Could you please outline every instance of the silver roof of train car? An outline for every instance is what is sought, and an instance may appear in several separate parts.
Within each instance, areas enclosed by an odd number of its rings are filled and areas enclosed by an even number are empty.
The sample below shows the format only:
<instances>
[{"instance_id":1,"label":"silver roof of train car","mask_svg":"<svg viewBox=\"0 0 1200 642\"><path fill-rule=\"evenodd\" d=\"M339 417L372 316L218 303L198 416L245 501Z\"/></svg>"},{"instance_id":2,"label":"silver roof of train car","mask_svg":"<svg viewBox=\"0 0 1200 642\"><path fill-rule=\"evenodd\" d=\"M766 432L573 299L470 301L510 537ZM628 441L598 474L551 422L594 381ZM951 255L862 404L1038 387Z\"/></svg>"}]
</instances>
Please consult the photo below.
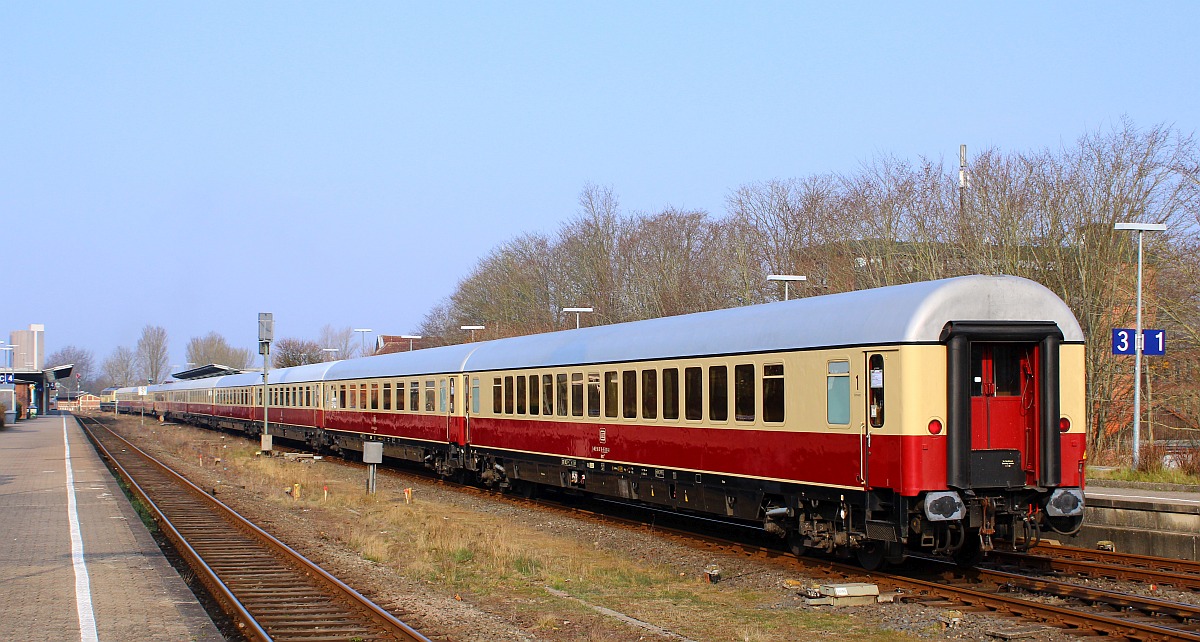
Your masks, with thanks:
<instances>
[{"instance_id":1,"label":"silver roof of train car","mask_svg":"<svg viewBox=\"0 0 1200 642\"><path fill-rule=\"evenodd\" d=\"M719 353L752 353L846 345L938 342L945 324L950 321L1033 321L1057 323L1067 342L1083 342L1082 329L1064 302L1047 288L1029 279L1007 276L968 276L685 315L407 352L334 362L323 375L326 380L337 380L447 372L496 370L701 356ZM288 376L290 381L311 380Z\"/></svg>"}]
</instances>

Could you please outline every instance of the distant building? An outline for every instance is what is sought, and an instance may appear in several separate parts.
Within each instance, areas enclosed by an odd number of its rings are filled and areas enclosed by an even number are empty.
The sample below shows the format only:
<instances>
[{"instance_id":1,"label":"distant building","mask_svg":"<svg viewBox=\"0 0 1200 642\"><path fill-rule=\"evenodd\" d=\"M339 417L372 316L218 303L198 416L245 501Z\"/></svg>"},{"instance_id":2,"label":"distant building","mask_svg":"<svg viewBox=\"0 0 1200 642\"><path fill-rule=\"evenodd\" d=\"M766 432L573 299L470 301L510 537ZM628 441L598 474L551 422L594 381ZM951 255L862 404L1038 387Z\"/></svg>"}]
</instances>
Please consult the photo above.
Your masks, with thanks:
<instances>
[{"instance_id":1,"label":"distant building","mask_svg":"<svg viewBox=\"0 0 1200 642\"><path fill-rule=\"evenodd\" d=\"M17 330L10 333L9 345L14 347L12 354L12 367L18 371L35 371L44 368L45 355L44 332L44 324L30 324L29 330Z\"/></svg>"}]
</instances>

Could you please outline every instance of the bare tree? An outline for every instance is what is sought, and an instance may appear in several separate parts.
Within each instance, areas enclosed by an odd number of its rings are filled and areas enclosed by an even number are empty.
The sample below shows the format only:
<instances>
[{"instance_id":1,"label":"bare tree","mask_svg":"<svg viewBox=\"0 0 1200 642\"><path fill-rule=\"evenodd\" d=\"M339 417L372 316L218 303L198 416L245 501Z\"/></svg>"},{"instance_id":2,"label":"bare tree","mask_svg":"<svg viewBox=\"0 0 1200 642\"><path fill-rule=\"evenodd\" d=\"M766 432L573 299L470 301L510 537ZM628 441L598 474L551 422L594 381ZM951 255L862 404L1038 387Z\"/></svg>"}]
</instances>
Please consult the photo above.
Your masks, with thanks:
<instances>
[{"instance_id":1,"label":"bare tree","mask_svg":"<svg viewBox=\"0 0 1200 642\"><path fill-rule=\"evenodd\" d=\"M341 359L348 359L358 356L359 344L354 341L354 333L351 327L336 328L329 323L322 327L317 343L323 348L333 348L337 350L332 358Z\"/></svg>"},{"instance_id":2,"label":"bare tree","mask_svg":"<svg viewBox=\"0 0 1200 642\"><path fill-rule=\"evenodd\" d=\"M148 325L144 327L136 349L136 358L140 379L156 382L160 382L168 367L168 338L166 330L159 326Z\"/></svg>"},{"instance_id":3,"label":"bare tree","mask_svg":"<svg viewBox=\"0 0 1200 642\"><path fill-rule=\"evenodd\" d=\"M137 363L134 351L124 346L118 346L102 365L103 374L109 386L118 387L125 387L134 385L137 381Z\"/></svg>"},{"instance_id":4,"label":"bare tree","mask_svg":"<svg viewBox=\"0 0 1200 642\"><path fill-rule=\"evenodd\" d=\"M68 345L47 356L45 363L51 367L73 364L72 374L80 388L85 390L93 386L95 382L95 370L94 357L91 351L72 345Z\"/></svg>"},{"instance_id":5,"label":"bare tree","mask_svg":"<svg viewBox=\"0 0 1200 642\"><path fill-rule=\"evenodd\" d=\"M276 342L273 347L271 356L273 367L281 368L325 362L325 353L319 344L313 341L294 338L285 338Z\"/></svg>"},{"instance_id":6,"label":"bare tree","mask_svg":"<svg viewBox=\"0 0 1200 642\"><path fill-rule=\"evenodd\" d=\"M196 366L212 364L219 364L238 369L246 369L250 364L252 355L248 349L231 347L223 336L215 332L211 332L203 337L195 337L190 340L186 349L186 360Z\"/></svg>"}]
</instances>

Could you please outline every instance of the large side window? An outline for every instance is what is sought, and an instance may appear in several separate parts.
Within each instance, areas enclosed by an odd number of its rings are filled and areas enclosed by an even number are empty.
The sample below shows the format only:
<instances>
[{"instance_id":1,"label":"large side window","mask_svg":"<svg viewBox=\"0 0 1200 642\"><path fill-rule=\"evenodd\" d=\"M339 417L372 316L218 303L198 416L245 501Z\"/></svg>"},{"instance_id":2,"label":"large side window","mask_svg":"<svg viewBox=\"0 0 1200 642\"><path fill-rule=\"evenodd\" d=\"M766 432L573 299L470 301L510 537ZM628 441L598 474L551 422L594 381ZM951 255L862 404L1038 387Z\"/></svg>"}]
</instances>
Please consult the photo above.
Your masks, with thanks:
<instances>
[{"instance_id":1,"label":"large side window","mask_svg":"<svg viewBox=\"0 0 1200 642\"><path fill-rule=\"evenodd\" d=\"M564 372L556 375L556 384L557 414L560 416L566 416L568 413L568 393L567 376Z\"/></svg>"},{"instance_id":2,"label":"large side window","mask_svg":"<svg viewBox=\"0 0 1200 642\"><path fill-rule=\"evenodd\" d=\"M652 369L642 370L642 418L652 420L657 419L658 413L658 402L657 393L658 389L657 374L657 370Z\"/></svg>"},{"instance_id":3,"label":"large side window","mask_svg":"<svg viewBox=\"0 0 1200 642\"><path fill-rule=\"evenodd\" d=\"M447 382L445 379L441 379L438 386L439 394L439 400L438 411L442 413L447 412L448 405L447 386Z\"/></svg>"},{"instance_id":4,"label":"large side window","mask_svg":"<svg viewBox=\"0 0 1200 642\"><path fill-rule=\"evenodd\" d=\"M637 372L633 370L622 371L622 406L624 418L636 418L638 409L637 406Z\"/></svg>"},{"instance_id":5,"label":"large side window","mask_svg":"<svg viewBox=\"0 0 1200 642\"><path fill-rule=\"evenodd\" d=\"M582 373L571 373L571 411L573 416L583 416L584 412L584 385Z\"/></svg>"},{"instance_id":6,"label":"large side window","mask_svg":"<svg viewBox=\"0 0 1200 642\"><path fill-rule=\"evenodd\" d=\"M832 361L828 363L827 380L827 423L837 425L848 425L850 421L850 365L848 361Z\"/></svg>"},{"instance_id":7,"label":"large side window","mask_svg":"<svg viewBox=\"0 0 1200 642\"><path fill-rule=\"evenodd\" d=\"M614 418L618 416L619 406L619 400L618 373L615 371L609 371L604 373L604 416Z\"/></svg>"},{"instance_id":8,"label":"large side window","mask_svg":"<svg viewBox=\"0 0 1200 642\"><path fill-rule=\"evenodd\" d=\"M513 376L506 376L504 379L504 410L505 414L514 414L514 401Z\"/></svg>"},{"instance_id":9,"label":"large side window","mask_svg":"<svg viewBox=\"0 0 1200 642\"><path fill-rule=\"evenodd\" d=\"M540 407L538 375L528 375L529 407L529 415L538 415Z\"/></svg>"},{"instance_id":10,"label":"large side window","mask_svg":"<svg viewBox=\"0 0 1200 642\"><path fill-rule=\"evenodd\" d=\"M554 394L553 375L547 374L542 375L542 415L554 415Z\"/></svg>"},{"instance_id":11,"label":"large side window","mask_svg":"<svg viewBox=\"0 0 1200 642\"><path fill-rule=\"evenodd\" d=\"M735 420L740 421L754 421L756 412L756 395L755 366L751 364L740 364L735 367Z\"/></svg>"},{"instance_id":12,"label":"large side window","mask_svg":"<svg viewBox=\"0 0 1200 642\"><path fill-rule=\"evenodd\" d=\"M370 406L372 410L378 410L380 406L379 399L379 383L372 383L370 386L371 397L370 395L371 402L371 406Z\"/></svg>"},{"instance_id":13,"label":"large side window","mask_svg":"<svg viewBox=\"0 0 1200 642\"><path fill-rule=\"evenodd\" d=\"M520 375L515 377L516 389L515 397L516 405L516 414L522 415L526 414L526 403L527 399L526 382L526 378Z\"/></svg>"},{"instance_id":14,"label":"large side window","mask_svg":"<svg viewBox=\"0 0 1200 642\"><path fill-rule=\"evenodd\" d=\"M677 420L679 417L679 373L677 368L664 368L662 374L662 390L663 418L667 420Z\"/></svg>"},{"instance_id":15,"label":"large side window","mask_svg":"<svg viewBox=\"0 0 1200 642\"><path fill-rule=\"evenodd\" d=\"M427 380L425 387L425 403L424 408L426 412L435 412L436 403L435 388L436 382L433 380Z\"/></svg>"},{"instance_id":16,"label":"large side window","mask_svg":"<svg viewBox=\"0 0 1200 642\"><path fill-rule=\"evenodd\" d=\"M494 414L498 414L502 413L503 405L503 389L502 378L498 377L493 377L493 398L492 411Z\"/></svg>"},{"instance_id":17,"label":"large side window","mask_svg":"<svg viewBox=\"0 0 1200 642\"><path fill-rule=\"evenodd\" d=\"M770 423L776 423L783 422L785 418L785 389L784 368L783 364L770 364L763 366L763 421Z\"/></svg>"},{"instance_id":18,"label":"large side window","mask_svg":"<svg viewBox=\"0 0 1200 642\"><path fill-rule=\"evenodd\" d=\"M703 420L703 373L701 367L690 367L685 369L685 405L686 409L685 416L687 420Z\"/></svg>"},{"instance_id":19,"label":"large side window","mask_svg":"<svg viewBox=\"0 0 1200 642\"><path fill-rule=\"evenodd\" d=\"M349 400L347 407L349 409L358 409L358 389L356 385L350 385L349 388L350 395ZM272 405L278 405L277 403Z\"/></svg>"},{"instance_id":20,"label":"large side window","mask_svg":"<svg viewBox=\"0 0 1200 642\"><path fill-rule=\"evenodd\" d=\"M402 381L396 381L396 410L401 411L405 410L405 383Z\"/></svg>"},{"instance_id":21,"label":"large side window","mask_svg":"<svg viewBox=\"0 0 1200 642\"><path fill-rule=\"evenodd\" d=\"M392 388L392 383L383 383L383 398L382 409L386 411L391 410Z\"/></svg>"},{"instance_id":22,"label":"large side window","mask_svg":"<svg viewBox=\"0 0 1200 642\"><path fill-rule=\"evenodd\" d=\"M599 372L588 373L588 416L593 417L599 417L601 413L601 395L600 374Z\"/></svg>"},{"instance_id":23,"label":"large side window","mask_svg":"<svg viewBox=\"0 0 1200 642\"><path fill-rule=\"evenodd\" d=\"M709 371L709 420L715 422L726 421L728 416L728 375L726 366L710 366Z\"/></svg>"},{"instance_id":24,"label":"large side window","mask_svg":"<svg viewBox=\"0 0 1200 642\"><path fill-rule=\"evenodd\" d=\"M420 411L420 386L419 381L412 381L410 384L410 399L409 410L415 412Z\"/></svg>"},{"instance_id":25,"label":"large side window","mask_svg":"<svg viewBox=\"0 0 1200 642\"><path fill-rule=\"evenodd\" d=\"M878 428L884 426L884 360L883 355L876 354L870 356L868 365L869 377L868 397L870 426Z\"/></svg>"}]
</instances>

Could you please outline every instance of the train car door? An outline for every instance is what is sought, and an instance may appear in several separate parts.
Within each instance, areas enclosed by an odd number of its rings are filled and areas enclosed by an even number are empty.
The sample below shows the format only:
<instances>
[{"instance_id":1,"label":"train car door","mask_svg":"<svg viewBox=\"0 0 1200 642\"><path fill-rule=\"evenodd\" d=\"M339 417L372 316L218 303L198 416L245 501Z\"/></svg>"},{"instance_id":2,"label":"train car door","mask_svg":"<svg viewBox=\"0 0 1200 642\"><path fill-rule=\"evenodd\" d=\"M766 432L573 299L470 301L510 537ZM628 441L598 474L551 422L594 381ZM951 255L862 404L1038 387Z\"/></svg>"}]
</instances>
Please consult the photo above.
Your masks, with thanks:
<instances>
[{"instance_id":1,"label":"train car door","mask_svg":"<svg viewBox=\"0 0 1200 642\"><path fill-rule=\"evenodd\" d=\"M975 342L971 348L970 424L971 428L971 468L974 485L1018 486L1033 482L1037 457L1037 430L1040 411L1038 343L1003 343Z\"/></svg>"},{"instance_id":2,"label":"train car door","mask_svg":"<svg viewBox=\"0 0 1200 642\"><path fill-rule=\"evenodd\" d=\"M897 410L887 402L900 398L896 387L895 350L885 352L870 352L865 355L865 409L864 418L861 424L862 438L862 459L863 483L865 487L884 485L888 485L893 481L888 479L885 458L872 454L880 455L880 441L872 438L885 430L887 422L898 415Z\"/></svg>"}]
</instances>

